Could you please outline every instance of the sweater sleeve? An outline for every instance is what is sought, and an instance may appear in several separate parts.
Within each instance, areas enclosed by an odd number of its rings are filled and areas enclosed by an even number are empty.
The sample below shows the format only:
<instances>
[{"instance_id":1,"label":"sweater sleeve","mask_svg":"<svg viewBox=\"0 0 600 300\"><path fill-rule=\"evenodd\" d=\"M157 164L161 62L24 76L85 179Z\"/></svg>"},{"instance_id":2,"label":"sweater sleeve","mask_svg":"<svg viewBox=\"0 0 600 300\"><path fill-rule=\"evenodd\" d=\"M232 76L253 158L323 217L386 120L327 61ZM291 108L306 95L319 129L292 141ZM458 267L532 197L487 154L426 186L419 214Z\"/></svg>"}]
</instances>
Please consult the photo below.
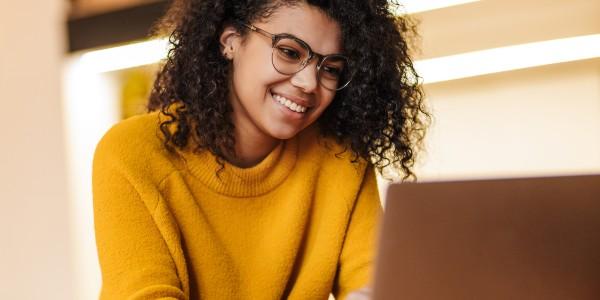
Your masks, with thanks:
<instances>
[{"instance_id":1,"label":"sweater sleeve","mask_svg":"<svg viewBox=\"0 0 600 300\"><path fill-rule=\"evenodd\" d=\"M188 298L182 290L174 262L167 246L154 220L152 203L156 203L155 199L145 200L127 178L129 177L123 167L116 167L113 158L106 147L98 146L94 159L93 176L93 192L95 228L97 249L102 275L102 286L100 299L184 299Z\"/></svg>"},{"instance_id":2,"label":"sweater sleeve","mask_svg":"<svg viewBox=\"0 0 600 300\"><path fill-rule=\"evenodd\" d=\"M336 299L345 299L350 292L363 288L370 283L372 269L372 265L374 258L378 222L382 212L374 169L371 165L366 170L362 184L354 207L352 211L339 261L338 269L336 279L333 290L333 293Z\"/></svg>"}]
</instances>

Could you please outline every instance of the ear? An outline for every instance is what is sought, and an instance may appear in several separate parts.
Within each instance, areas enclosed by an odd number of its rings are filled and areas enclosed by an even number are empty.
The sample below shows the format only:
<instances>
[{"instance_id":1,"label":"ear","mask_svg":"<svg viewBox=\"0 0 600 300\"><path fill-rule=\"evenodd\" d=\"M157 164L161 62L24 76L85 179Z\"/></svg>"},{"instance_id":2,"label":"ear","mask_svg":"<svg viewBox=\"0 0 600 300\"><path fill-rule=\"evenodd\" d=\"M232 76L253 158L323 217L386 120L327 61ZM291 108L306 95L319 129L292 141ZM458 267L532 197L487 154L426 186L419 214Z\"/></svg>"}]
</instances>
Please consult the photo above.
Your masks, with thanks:
<instances>
[{"instance_id":1,"label":"ear","mask_svg":"<svg viewBox=\"0 0 600 300\"><path fill-rule=\"evenodd\" d=\"M219 41L220 41L220 49L223 55L228 59L232 59L240 44L241 35L234 26L228 25L230 26L226 26L221 34Z\"/></svg>"}]
</instances>

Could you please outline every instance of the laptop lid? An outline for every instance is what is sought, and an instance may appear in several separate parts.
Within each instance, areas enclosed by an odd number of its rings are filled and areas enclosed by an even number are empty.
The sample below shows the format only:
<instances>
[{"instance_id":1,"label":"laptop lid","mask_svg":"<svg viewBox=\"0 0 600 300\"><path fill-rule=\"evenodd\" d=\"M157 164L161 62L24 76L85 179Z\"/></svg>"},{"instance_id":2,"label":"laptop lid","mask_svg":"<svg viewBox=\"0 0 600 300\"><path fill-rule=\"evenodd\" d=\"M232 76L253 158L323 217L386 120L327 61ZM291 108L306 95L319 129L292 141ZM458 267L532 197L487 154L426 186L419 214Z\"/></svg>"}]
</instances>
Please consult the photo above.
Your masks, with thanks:
<instances>
[{"instance_id":1,"label":"laptop lid","mask_svg":"<svg viewBox=\"0 0 600 300\"><path fill-rule=\"evenodd\" d=\"M373 299L600 299L600 175L563 177L507 179L451 182L392 184L388 190L383 225L380 235Z\"/></svg>"}]
</instances>

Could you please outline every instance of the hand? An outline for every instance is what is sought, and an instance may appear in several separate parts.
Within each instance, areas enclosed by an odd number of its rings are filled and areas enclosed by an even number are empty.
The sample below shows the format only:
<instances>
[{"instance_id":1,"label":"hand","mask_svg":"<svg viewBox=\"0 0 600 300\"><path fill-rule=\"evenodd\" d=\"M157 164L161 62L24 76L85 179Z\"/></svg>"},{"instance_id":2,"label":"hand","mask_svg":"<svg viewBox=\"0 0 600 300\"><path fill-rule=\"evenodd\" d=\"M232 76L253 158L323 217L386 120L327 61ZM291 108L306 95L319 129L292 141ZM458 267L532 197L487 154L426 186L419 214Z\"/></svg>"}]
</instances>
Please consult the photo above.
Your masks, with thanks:
<instances>
[{"instance_id":1,"label":"hand","mask_svg":"<svg viewBox=\"0 0 600 300\"><path fill-rule=\"evenodd\" d=\"M372 298L372 291L370 287L364 287L362 288L354 291L349 294L346 298L346 300L371 300Z\"/></svg>"}]
</instances>

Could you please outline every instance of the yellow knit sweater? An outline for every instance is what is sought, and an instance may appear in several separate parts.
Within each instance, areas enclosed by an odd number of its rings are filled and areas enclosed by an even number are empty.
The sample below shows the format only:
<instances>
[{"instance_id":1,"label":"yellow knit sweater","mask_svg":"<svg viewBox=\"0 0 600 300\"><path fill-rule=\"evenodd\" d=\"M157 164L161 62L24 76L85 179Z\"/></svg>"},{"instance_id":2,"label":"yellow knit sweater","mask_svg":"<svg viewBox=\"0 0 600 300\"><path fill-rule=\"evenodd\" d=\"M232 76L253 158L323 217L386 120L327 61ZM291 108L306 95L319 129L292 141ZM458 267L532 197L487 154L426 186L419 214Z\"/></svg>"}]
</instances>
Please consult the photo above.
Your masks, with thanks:
<instances>
[{"instance_id":1,"label":"yellow knit sweater","mask_svg":"<svg viewBox=\"0 0 600 300\"><path fill-rule=\"evenodd\" d=\"M162 136L158 130L159 113L151 113L123 121L109 130L98 145L95 153L93 171L93 188L96 238L103 283L100 299L327 299L330 292L340 298L368 283L371 271L376 226L381 210L373 167L364 161L352 164L349 152L335 156L344 149L328 139L319 138L315 127L308 128L296 137L283 143L256 166L244 169L227 164L217 177L218 164L210 153L193 154L188 150L179 151L179 155L169 154L163 147Z\"/></svg>"}]
</instances>

